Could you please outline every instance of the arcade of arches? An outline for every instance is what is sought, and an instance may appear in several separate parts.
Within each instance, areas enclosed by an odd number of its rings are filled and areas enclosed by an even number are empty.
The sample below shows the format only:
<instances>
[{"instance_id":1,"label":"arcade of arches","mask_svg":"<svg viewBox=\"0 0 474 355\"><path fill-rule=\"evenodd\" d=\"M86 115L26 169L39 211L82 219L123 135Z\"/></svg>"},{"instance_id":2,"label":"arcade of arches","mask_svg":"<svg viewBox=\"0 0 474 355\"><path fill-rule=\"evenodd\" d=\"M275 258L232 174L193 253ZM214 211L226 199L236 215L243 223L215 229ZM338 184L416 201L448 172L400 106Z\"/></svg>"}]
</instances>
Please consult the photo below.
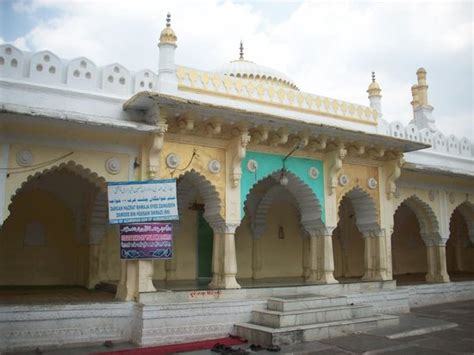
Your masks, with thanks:
<instances>
[{"instance_id":1,"label":"arcade of arches","mask_svg":"<svg viewBox=\"0 0 474 355\"><path fill-rule=\"evenodd\" d=\"M377 206L361 188L354 188L340 199L337 227L324 226L319 198L297 176L289 173L286 187L280 184L275 174L260 180L250 191L245 202L245 215L240 225L226 225L222 212L224 203L213 185L202 175L192 170L178 178L178 201L181 220L175 223L175 256L172 260L155 262L149 276L158 283L185 280L196 280L217 288L240 288L236 280L257 280L277 278L293 278L295 282L330 283L352 278L367 280L382 279L380 270L384 268L379 245L386 236L390 242L393 277L402 279L410 275L415 279L420 275L430 282L448 282L450 277L474 272L473 223L473 205L466 202L455 208L450 219L449 238L442 239L436 217L429 205L416 196L407 199L395 210L393 234L385 236L378 224ZM86 169L71 162L30 177L15 194L10 205L10 215L0 230L0 285L77 285L93 288L97 283L118 280L124 272L124 263L119 261L117 228L107 226L105 180Z\"/></svg>"}]
</instances>

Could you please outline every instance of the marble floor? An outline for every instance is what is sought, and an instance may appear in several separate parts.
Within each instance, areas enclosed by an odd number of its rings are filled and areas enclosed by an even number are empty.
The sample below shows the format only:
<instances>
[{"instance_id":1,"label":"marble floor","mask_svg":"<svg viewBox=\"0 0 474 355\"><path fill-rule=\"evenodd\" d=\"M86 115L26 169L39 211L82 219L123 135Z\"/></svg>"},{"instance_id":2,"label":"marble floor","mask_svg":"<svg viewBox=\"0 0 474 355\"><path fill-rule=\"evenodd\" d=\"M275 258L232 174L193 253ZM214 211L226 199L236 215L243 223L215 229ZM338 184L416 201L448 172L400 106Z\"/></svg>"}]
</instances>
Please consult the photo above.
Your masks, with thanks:
<instances>
[{"instance_id":1,"label":"marble floor","mask_svg":"<svg viewBox=\"0 0 474 355\"><path fill-rule=\"evenodd\" d=\"M89 290L83 287L75 286L0 286L0 305L23 304L71 304L86 303L109 302L117 302L114 295L117 281L111 281L102 284L97 290ZM239 284L244 288L284 287L295 286L303 286L307 285L302 277L290 277L286 278L271 278L255 280L251 279L238 279ZM157 290L186 291L195 290L204 290L209 289L208 284L211 279L200 279L196 280L181 280L171 281L155 280L154 284ZM426 283L424 278L424 274L419 274L397 275L393 278L397 281L397 285L414 285ZM470 281L474 280L474 273L450 273L451 282L466 281ZM339 283L352 283L363 282L358 278L338 278Z\"/></svg>"}]
</instances>

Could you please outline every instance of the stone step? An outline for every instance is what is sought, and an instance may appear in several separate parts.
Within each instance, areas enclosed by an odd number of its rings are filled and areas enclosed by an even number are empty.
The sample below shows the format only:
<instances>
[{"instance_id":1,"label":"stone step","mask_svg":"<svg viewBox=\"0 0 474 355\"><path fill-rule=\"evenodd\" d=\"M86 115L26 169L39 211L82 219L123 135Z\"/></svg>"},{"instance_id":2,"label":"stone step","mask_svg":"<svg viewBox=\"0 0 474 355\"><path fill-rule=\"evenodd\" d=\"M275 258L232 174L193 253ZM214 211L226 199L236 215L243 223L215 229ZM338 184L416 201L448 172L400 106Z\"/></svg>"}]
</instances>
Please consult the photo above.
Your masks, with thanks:
<instances>
[{"instance_id":1,"label":"stone step","mask_svg":"<svg viewBox=\"0 0 474 355\"><path fill-rule=\"evenodd\" d=\"M338 306L343 306L347 305L347 298L343 296L323 296L315 294L299 294L297 295L293 295L273 297L269 298L267 302L267 306L268 310L280 311L280 312L301 310L312 309L323 307Z\"/></svg>"},{"instance_id":2,"label":"stone step","mask_svg":"<svg viewBox=\"0 0 474 355\"><path fill-rule=\"evenodd\" d=\"M323 339L331 338L369 330L379 327L394 326L398 324L399 320L398 316L380 315L366 317L349 320L330 322L292 327L278 328L274 328L248 323L235 324L235 330L237 335L246 339L250 342L265 345L290 345L299 343L315 341Z\"/></svg>"},{"instance_id":3,"label":"stone step","mask_svg":"<svg viewBox=\"0 0 474 355\"><path fill-rule=\"evenodd\" d=\"M336 306L313 309L309 309L283 312L270 310L257 310L252 312L252 323L264 326L276 328L289 327L311 324L346 320L354 318L360 318L373 316L372 306L368 305L350 305L348 306Z\"/></svg>"}]
</instances>

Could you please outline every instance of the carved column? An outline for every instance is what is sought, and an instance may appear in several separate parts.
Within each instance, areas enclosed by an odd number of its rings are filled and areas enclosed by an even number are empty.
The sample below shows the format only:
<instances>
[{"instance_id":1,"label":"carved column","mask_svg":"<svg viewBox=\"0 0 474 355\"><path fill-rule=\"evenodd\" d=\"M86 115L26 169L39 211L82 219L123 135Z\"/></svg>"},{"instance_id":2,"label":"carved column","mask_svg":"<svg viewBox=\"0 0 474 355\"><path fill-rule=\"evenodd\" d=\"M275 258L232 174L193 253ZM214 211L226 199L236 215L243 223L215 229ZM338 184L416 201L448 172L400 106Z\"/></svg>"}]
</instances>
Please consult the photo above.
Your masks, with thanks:
<instances>
[{"instance_id":1,"label":"carved column","mask_svg":"<svg viewBox=\"0 0 474 355\"><path fill-rule=\"evenodd\" d=\"M210 288L220 288L221 286L222 264L223 266L222 256L223 252L222 251L222 233L216 228L212 228L214 229L213 238L213 242L212 265L212 279L209 285Z\"/></svg>"},{"instance_id":2,"label":"carved column","mask_svg":"<svg viewBox=\"0 0 474 355\"><path fill-rule=\"evenodd\" d=\"M235 229L239 226L236 224L225 224L225 225L214 228L213 262L212 261L213 273L213 278L209 286L215 288L231 289L240 288L240 285L236 282L237 264L235 244Z\"/></svg>"},{"instance_id":3,"label":"carved column","mask_svg":"<svg viewBox=\"0 0 474 355\"><path fill-rule=\"evenodd\" d=\"M327 161L329 166L328 177L328 191L329 195L333 195L337 186L337 175L341 169L343 160L347 154L347 151L342 143L337 146L336 149L327 153Z\"/></svg>"},{"instance_id":4,"label":"carved column","mask_svg":"<svg viewBox=\"0 0 474 355\"><path fill-rule=\"evenodd\" d=\"M310 233L310 252L309 250L310 271L309 275L306 279L306 282L311 283L326 284L339 283L334 277L334 257L332 241L332 235L333 227L329 227L322 230L314 231Z\"/></svg>"},{"instance_id":5,"label":"carved column","mask_svg":"<svg viewBox=\"0 0 474 355\"><path fill-rule=\"evenodd\" d=\"M361 280L372 281L389 280L386 268L386 251L384 233L381 229L376 231L369 231L364 234L364 240L365 244L364 253L364 274Z\"/></svg>"},{"instance_id":6,"label":"carved column","mask_svg":"<svg viewBox=\"0 0 474 355\"><path fill-rule=\"evenodd\" d=\"M223 258L223 263L224 261L222 280L221 280L223 287L227 289L232 288L240 288L241 286L237 283L236 279L237 269L237 264L235 242L235 230L239 225L226 225L224 235Z\"/></svg>"},{"instance_id":7,"label":"carved column","mask_svg":"<svg viewBox=\"0 0 474 355\"><path fill-rule=\"evenodd\" d=\"M446 255L446 248L445 243L440 243L432 240L430 241L425 241L426 244L427 256L428 271L426 275L426 281L434 283L446 283L451 281L447 272Z\"/></svg>"}]
</instances>

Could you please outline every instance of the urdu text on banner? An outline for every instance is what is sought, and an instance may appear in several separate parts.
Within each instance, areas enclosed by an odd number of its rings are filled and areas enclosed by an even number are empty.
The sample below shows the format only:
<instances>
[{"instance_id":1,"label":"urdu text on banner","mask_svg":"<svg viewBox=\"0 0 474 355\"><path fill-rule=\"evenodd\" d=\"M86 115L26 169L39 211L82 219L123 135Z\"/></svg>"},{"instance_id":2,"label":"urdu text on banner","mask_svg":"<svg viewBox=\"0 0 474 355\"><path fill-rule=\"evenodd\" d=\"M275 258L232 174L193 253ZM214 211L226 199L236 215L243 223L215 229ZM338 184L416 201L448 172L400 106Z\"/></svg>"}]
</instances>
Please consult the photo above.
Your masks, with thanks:
<instances>
[{"instance_id":1,"label":"urdu text on banner","mask_svg":"<svg viewBox=\"0 0 474 355\"><path fill-rule=\"evenodd\" d=\"M108 201L109 223L112 224L178 220L178 212L176 190L176 179L163 179L161 180L119 182L108 182Z\"/></svg>"}]
</instances>

